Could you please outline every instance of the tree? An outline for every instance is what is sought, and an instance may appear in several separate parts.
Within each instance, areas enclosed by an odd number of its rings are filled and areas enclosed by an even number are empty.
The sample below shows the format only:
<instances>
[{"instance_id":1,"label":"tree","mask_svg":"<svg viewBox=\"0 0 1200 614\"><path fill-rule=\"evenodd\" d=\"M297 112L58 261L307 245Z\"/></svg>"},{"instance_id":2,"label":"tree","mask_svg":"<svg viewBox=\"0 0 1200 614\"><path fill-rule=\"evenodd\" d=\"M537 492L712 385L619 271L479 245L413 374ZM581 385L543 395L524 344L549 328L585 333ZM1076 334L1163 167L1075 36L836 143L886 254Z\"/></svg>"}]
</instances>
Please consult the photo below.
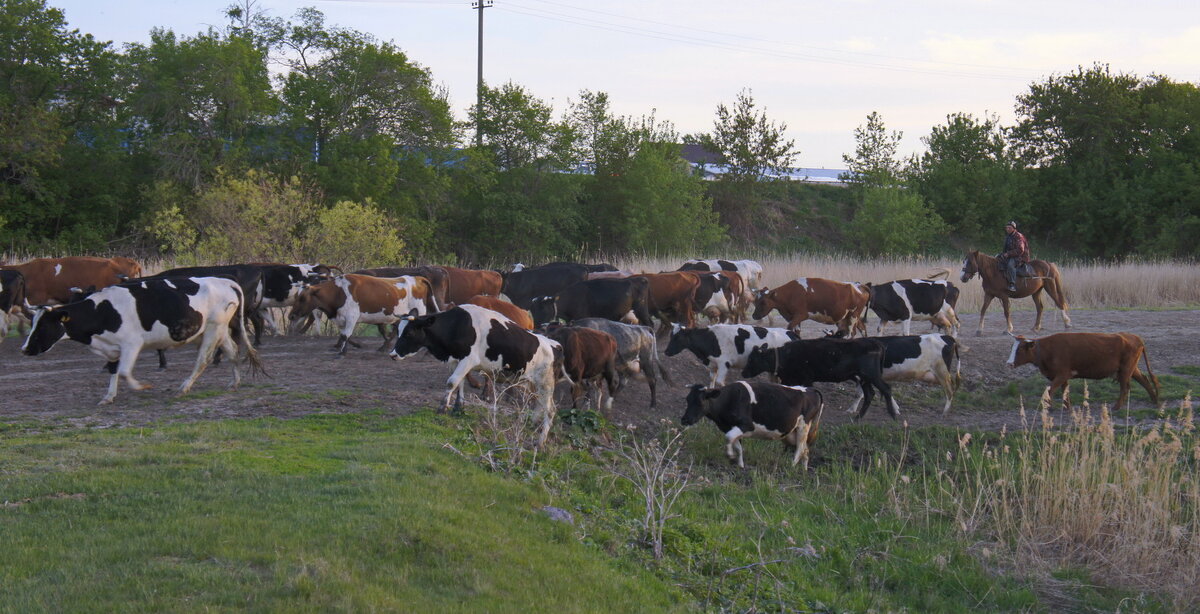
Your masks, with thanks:
<instances>
[{"instance_id":1,"label":"tree","mask_svg":"<svg viewBox=\"0 0 1200 614\"><path fill-rule=\"evenodd\" d=\"M712 133L699 137L700 142L713 152L720 153L725 160L729 179L736 182L757 181L772 173L778 173L789 168L799 152L794 149L794 141L785 139L786 123L769 120L764 110L758 111L750 89L745 89L738 93L733 109L722 103L718 105Z\"/></svg>"},{"instance_id":2,"label":"tree","mask_svg":"<svg viewBox=\"0 0 1200 614\"><path fill-rule=\"evenodd\" d=\"M956 113L948 116L945 124L933 127L929 136L921 138L927 149L915 162L911 171L912 185L948 225L955 237L977 242L995 238L1008 219L1027 219L1027 199L1023 198L1020 172L995 115L979 120L969 114Z\"/></svg>"},{"instance_id":3,"label":"tree","mask_svg":"<svg viewBox=\"0 0 1200 614\"><path fill-rule=\"evenodd\" d=\"M1200 211L1194 179L1198 174L1196 130L1200 130L1200 97L1194 84L1178 84L1162 77L1141 78L1131 74L1115 74L1105 65L1097 65L1032 84L1028 92L1018 97L1018 121L1011 134L1013 144L1030 171L1035 187L1028 194L1041 226L1054 230L1046 235L1061 244L1090 255L1115 256L1150 248L1180 255L1197 253L1196 242L1178 234L1180 229L1195 230Z\"/></svg>"},{"instance_id":4,"label":"tree","mask_svg":"<svg viewBox=\"0 0 1200 614\"><path fill-rule=\"evenodd\" d=\"M896 156L902 135L900 131L888 132L879 113L874 111L867 116L867 123L856 128L854 132L856 147L854 155L843 154L843 160L849 172L841 176L843 181L861 187L884 187L898 185L901 181L901 165Z\"/></svg>"},{"instance_id":5,"label":"tree","mask_svg":"<svg viewBox=\"0 0 1200 614\"><path fill-rule=\"evenodd\" d=\"M511 169L529 166L563 166L564 159L570 159L570 149L574 140L564 124L555 123L552 119L553 109L549 104L537 98L523 87L510 81L497 89L484 85L480 104L472 106L469 112L471 124L479 126L485 148L492 152L500 169Z\"/></svg>"}]
</instances>

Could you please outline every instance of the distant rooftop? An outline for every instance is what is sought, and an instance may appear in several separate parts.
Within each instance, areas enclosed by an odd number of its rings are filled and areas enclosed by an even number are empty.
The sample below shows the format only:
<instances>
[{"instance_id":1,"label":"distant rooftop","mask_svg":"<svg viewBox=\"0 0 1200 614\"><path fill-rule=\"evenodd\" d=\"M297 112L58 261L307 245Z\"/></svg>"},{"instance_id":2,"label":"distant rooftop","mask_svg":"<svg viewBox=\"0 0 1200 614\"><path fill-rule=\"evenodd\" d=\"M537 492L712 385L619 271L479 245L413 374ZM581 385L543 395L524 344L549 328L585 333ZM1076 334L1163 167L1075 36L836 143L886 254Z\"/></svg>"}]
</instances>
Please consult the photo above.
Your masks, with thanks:
<instances>
[{"instance_id":1,"label":"distant rooftop","mask_svg":"<svg viewBox=\"0 0 1200 614\"><path fill-rule=\"evenodd\" d=\"M700 169L705 179L713 180L728 172L728 166L724 162L723 156L719 153L710 151L699 144L682 144L681 149L681 156L695 168ZM838 177L848 171L844 169L801 168L792 168L783 172L767 175L767 179L785 180L834 185L845 185Z\"/></svg>"}]
</instances>

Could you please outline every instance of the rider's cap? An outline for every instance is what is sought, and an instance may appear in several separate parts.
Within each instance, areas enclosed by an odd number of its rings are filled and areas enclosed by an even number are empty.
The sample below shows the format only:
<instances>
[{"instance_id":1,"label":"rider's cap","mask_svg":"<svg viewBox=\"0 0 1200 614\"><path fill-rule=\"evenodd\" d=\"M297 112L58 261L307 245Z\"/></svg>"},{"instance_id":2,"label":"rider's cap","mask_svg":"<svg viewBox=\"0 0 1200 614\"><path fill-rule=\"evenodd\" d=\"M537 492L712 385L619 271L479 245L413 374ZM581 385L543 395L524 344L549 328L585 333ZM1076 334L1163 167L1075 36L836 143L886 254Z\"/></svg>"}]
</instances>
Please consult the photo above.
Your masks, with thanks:
<instances>
[{"instance_id":1,"label":"rider's cap","mask_svg":"<svg viewBox=\"0 0 1200 614\"><path fill-rule=\"evenodd\" d=\"M1013 228L1017 228L1017 223L1014 221L1011 220L1007 222L1006 226L1012 226Z\"/></svg>"}]
</instances>

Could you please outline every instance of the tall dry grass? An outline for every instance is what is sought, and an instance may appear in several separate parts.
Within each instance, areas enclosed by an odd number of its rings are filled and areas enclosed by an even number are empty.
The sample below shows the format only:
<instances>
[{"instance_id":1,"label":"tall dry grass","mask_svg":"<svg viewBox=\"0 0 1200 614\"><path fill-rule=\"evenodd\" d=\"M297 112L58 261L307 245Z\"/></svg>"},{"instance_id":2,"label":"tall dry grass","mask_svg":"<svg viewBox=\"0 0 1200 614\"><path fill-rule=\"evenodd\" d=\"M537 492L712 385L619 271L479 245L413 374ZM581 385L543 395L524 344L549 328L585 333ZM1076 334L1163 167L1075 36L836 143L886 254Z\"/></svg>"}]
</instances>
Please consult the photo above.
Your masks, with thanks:
<instances>
[{"instance_id":1,"label":"tall dry grass","mask_svg":"<svg viewBox=\"0 0 1200 614\"><path fill-rule=\"evenodd\" d=\"M1167 596L1178 611L1194 611L1200 603L1200 478L1195 467L1200 460L1200 442L1195 434L1190 397L1181 402L1180 418L1162 421L1149 430L1116 431L1106 407L1093 414L1085 399L1083 408L1073 413L1064 427L1055 428L1048 396L1043 398L1039 425L1007 438L999 448L971 446L968 435L960 443L959 460L965 479L946 481L957 505L956 520L965 533L985 535L1009 548L1017 567L1033 575L1066 567L1082 567L1106 584Z\"/></svg>"},{"instance_id":2,"label":"tall dry grass","mask_svg":"<svg viewBox=\"0 0 1200 614\"><path fill-rule=\"evenodd\" d=\"M1086 263L1060 265L1071 309L1154 308L1195 308L1200 305L1200 267L1192 263L1163 260L1114 264ZM923 277L943 268L951 270L950 278L962 291L957 310L964 313L978 312L984 296L978 276L965 284L960 281L963 260L923 257L889 257L870 259L847 255L825 254L798 254L787 256L764 256L755 259L764 266L764 284L774 287L799 277L818 277L844 281L879 282ZM640 272L677 270L684 258L641 257L615 261L616 266ZM1014 309L1033 310L1032 300L1018 300L1013 303ZM1053 302L1044 296L1047 309L1053 309ZM994 302L990 309L1000 310L999 304Z\"/></svg>"}]
</instances>

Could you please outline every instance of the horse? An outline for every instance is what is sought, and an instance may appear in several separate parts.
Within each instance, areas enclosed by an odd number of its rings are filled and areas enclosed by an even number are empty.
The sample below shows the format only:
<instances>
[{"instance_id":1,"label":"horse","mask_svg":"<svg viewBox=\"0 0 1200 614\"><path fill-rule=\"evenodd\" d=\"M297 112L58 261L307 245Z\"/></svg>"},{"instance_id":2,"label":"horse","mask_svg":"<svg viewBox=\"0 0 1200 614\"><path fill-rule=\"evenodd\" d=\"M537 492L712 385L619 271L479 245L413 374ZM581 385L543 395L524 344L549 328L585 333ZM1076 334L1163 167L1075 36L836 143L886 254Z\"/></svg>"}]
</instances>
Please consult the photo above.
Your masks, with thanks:
<instances>
[{"instance_id":1,"label":"horse","mask_svg":"<svg viewBox=\"0 0 1200 614\"><path fill-rule=\"evenodd\" d=\"M1060 312L1066 329L1071 329L1071 322L1067 312L1069 308L1061 275L1056 265L1040 260L1033 260L1028 265L1037 275L1030 277L1017 277L1016 291L1008 291L1008 281L998 265L998 258L975 251L970 251L965 258L962 270L961 281L966 284L977 272L980 276L984 295L976 336L982 336L984 317L989 306L994 298L999 298L1003 308L1009 335L1013 330L1010 312L1010 300L1031 297L1036 307L1036 319L1033 331L1041 330L1043 306L1041 294L1044 289Z\"/></svg>"}]
</instances>

